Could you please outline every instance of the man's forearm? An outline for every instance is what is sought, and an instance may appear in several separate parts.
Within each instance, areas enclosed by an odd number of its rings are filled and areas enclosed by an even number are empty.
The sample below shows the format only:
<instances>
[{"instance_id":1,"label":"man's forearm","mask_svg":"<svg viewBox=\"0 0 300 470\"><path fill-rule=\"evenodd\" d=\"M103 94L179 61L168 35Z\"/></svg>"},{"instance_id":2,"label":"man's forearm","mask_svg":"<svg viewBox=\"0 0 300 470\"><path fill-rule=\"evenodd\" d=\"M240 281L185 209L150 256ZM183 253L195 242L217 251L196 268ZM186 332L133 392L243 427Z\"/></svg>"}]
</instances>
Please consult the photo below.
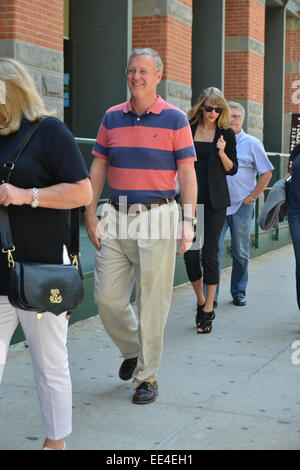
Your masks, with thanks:
<instances>
[{"instance_id":1,"label":"man's forearm","mask_svg":"<svg viewBox=\"0 0 300 470\"><path fill-rule=\"evenodd\" d=\"M256 185L251 194L251 197L255 199L257 199L261 193L265 190L272 176L272 172L271 171L267 171L267 172L262 174L259 178Z\"/></svg>"},{"instance_id":2,"label":"man's forearm","mask_svg":"<svg viewBox=\"0 0 300 470\"><path fill-rule=\"evenodd\" d=\"M180 193L182 204L184 211L184 215L188 217L195 217L195 210L197 198L197 183L195 173L191 172L178 177L180 189Z\"/></svg>"}]
</instances>

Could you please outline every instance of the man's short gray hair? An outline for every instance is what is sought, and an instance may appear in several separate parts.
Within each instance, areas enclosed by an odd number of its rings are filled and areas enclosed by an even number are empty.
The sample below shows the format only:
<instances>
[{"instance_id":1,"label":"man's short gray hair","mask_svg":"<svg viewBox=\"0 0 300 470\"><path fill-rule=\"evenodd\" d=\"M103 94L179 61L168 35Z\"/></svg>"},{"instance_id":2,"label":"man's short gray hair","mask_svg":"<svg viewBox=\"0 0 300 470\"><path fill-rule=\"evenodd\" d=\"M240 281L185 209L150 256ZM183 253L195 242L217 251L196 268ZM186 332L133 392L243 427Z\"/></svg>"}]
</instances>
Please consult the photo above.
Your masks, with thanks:
<instances>
[{"instance_id":1,"label":"man's short gray hair","mask_svg":"<svg viewBox=\"0 0 300 470\"><path fill-rule=\"evenodd\" d=\"M229 101L228 104L230 108L234 108L239 110L241 114L242 118L242 121L244 121L245 117L245 110L244 108L239 102Z\"/></svg>"},{"instance_id":2,"label":"man's short gray hair","mask_svg":"<svg viewBox=\"0 0 300 470\"><path fill-rule=\"evenodd\" d=\"M164 66L161 58L158 53L154 50L150 48L135 48L132 52L130 56L128 61L128 65L133 57L137 56L148 55L152 57L155 65L156 71L160 71L163 72L163 70Z\"/></svg>"}]
</instances>

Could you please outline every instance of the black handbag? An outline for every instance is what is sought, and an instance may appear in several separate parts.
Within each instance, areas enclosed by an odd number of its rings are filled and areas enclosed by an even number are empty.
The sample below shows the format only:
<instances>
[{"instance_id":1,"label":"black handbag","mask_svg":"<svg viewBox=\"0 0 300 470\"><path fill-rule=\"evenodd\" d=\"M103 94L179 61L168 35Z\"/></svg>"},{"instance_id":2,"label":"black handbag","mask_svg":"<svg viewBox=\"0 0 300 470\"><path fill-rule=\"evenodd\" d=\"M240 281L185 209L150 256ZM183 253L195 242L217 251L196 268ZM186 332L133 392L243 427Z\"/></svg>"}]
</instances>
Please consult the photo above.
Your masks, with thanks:
<instances>
[{"instance_id":1,"label":"black handbag","mask_svg":"<svg viewBox=\"0 0 300 470\"><path fill-rule=\"evenodd\" d=\"M84 296L83 279L82 272L79 261L79 244L80 208L71 209L71 239L69 255L72 259L72 263L67 265L58 264L35 263L16 261L12 258L15 247L13 243L7 207L0 205L0 227L2 248L2 252L8 255L9 277L8 298L10 303L15 307L23 310L36 311L39 319L43 312L50 312L56 315L66 312L69 319L72 310L79 307L83 302ZM15 156L11 161L4 163L1 176L1 183L8 182L12 171L18 158L19 158L28 142L40 124L41 120L32 125L18 149Z\"/></svg>"}]
</instances>

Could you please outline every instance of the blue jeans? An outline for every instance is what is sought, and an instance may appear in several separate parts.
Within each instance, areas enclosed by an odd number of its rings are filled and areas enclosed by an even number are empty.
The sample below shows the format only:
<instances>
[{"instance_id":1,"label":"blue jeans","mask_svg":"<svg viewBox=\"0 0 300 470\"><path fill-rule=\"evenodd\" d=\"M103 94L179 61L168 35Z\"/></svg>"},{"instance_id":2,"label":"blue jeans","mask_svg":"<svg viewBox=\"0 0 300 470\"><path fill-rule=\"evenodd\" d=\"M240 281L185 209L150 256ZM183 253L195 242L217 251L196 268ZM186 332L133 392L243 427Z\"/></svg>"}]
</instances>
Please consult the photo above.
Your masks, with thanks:
<instances>
[{"instance_id":1,"label":"blue jeans","mask_svg":"<svg viewBox=\"0 0 300 470\"><path fill-rule=\"evenodd\" d=\"M241 297L245 297L248 278L249 249L251 221L254 215L254 205L249 205L242 203L239 209L235 214L226 216L225 222L221 234L219 242L219 253L218 257L219 267L219 281L216 292L215 299L216 301L218 297L222 263L222 258L224 247L224 241L227 230L229 227L231 234L232 262L231 285L231 293L232 297L238 296Z\"/></svg>"},{"instance_id":2,"label":"blue jeans","mask_svg":"<svg viewBox=\"0 0 300 470\"><path fill-rule=\"evenodd\" d=\"M299 209L288 207L288 219L290 231L293 243L294 250L296 262L296 281L297 299L299 310L300 308L300 207Z\"/></svg>"}]
</instances>

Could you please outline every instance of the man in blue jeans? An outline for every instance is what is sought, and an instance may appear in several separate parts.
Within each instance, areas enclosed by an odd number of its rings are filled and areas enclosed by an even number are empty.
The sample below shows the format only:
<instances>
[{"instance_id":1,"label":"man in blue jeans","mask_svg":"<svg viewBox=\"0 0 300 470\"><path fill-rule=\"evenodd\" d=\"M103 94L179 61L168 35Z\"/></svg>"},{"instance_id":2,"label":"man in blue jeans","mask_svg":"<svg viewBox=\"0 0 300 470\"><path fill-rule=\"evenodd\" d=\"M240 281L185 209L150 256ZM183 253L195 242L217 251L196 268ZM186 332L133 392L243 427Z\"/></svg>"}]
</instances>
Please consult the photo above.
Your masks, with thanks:
<instances>
[{"instance_id":1,"label":"man in blue jeans","mask_svg":"<svg viewBox=\"0 0 300 470\"><path fill-rule=\"evenodd\" d=\"M233 304L237 306L242 306L246 305L246 289L248 278L249 246L250 238L250 229L251 223L254 213L254 203L267 186L271 178L274 167L269 160L265 152L263 144L256 137L251 136L244 132L242 128L245 115L245 111L242 105L236 102L229 102L232 117L231 126L236 135L238 165L238 172L233 176L227 176L227 180L230 196L231 206L227 208L227 213L225 222L221 234L219 244L219 281L220 283L221 269L225 235L229 227L231 234L231 239L232 255L231 294L233 298ZM218 283L215 300L217 302L219 287ZM260 177L256 180L257 173Z\"/></svg>"}]
</instances>

